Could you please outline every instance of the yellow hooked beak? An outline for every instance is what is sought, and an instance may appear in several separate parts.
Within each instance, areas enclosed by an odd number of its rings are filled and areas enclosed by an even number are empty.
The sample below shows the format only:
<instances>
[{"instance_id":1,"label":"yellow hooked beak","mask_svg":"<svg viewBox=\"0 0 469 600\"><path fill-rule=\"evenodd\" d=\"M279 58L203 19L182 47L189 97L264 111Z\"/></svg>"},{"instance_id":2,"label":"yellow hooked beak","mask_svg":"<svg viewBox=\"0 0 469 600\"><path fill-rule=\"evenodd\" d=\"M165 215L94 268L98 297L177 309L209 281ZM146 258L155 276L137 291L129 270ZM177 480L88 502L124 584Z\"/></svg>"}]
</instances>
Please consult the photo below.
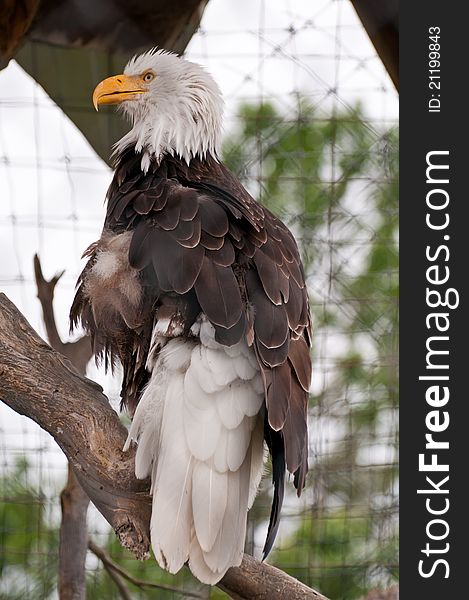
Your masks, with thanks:
<instances>
[{"instance_id":1,"label":"yellow hooked beak","mask_svg":"<svg viewBox=\"0 0 469 600\"><path fill-rule=\"evenodd\" d=\"M93 104L96 110L98 110L98 106L104 104L117 104L129 100L136 100L142 94L147 92L148 88L140 76L130 76L122 74L110 77L104 80L97 85L93 93Z\"/></svg>"}]
</instances>

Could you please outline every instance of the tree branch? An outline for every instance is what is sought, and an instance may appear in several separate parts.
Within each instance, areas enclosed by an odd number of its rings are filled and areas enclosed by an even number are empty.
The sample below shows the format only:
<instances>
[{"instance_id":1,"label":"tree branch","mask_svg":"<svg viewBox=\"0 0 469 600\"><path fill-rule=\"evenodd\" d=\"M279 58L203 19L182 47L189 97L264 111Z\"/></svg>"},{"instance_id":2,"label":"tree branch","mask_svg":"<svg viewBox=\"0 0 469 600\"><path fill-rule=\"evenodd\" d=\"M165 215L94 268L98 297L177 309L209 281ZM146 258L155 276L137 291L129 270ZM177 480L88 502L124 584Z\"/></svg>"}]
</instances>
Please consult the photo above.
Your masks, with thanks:
<instances>
[{"instance_id":1,"label":"tree branch","mask_svg":"<svg viewBox=\"0 0 469 600\"><path fill-rule=\"evenodd\" d=\"M59 335L57 330L53 308L53 300L55 288L58 282L64 273L64 271L55 275L50 281L45 280L42 271L41 263L37 254L34 254L34 268L37 291L37 296L40 301L43 312L43 318L46 329L48 339L51 346L61 353L63 345L64 345Z\"/></svg>"},{"instance_id":2,"label":"tree branch","mask_svg":"<svg viewBox=\"0 0 469 600\"><path fill-rule=\"evenodd\" d=\"M116 564L110 559L108 560L106 559L107 555L103 549L97 546L90 540L89 545L90 551L94 553L101 561L105 570L118 589L120 595L123 600L132 600L130 593L123 579L119 574L116 569L112 567Z\"/></svg>"},{"instance_id":3,"label":"tree branch","mask_svg":"<svg viewBox=\"0 0 469 600\"><path fill-rule=\"evenodd\" d=\"M0 295L0 398L17 412L31 418L52 435L71 463L82 487L98 509L114 528L122 544L133 552L140 559L147 558L149 551L149 519L151 511L148 481L137 480L133 474L134 455L132 451L125 453L121 451L126 438L126 430L104 395L100 386L81 376L68 359L56 352L37 335L16 308L4 294Z\"/></svg>"},{"instance_id":4,"label":"tree branch","mask_svg":"<svg viewBox=\"0 0 469 600\"><path fill-rule=\"evenodd\" d=\"M60 600L80 600L86 598L86 583L85 564L87 549L87 528L86 521L89 499L78 482L69 463L67 483L60 495L62 517L60 531L59 556L58 587Z\"/></svg>"},{"instance_id":5,"label":"tree branch","mask_svg":"<svg viewBox=\"0 0 469 600\"><path fill-rule=\"evenodd\" d=\"M64 343L61 339L57 329L53 307L53 301L55 288L58 282L64 273L64 271L57 274L49 281L44 278L39 257L35 253L34 260L34 269L38 295L37 296L41 304L43 314L43 318L49 342L52 347L69 358L79 372L84 375L86 372L86 367L93 355L90 337L86 335L73 342L68 342Z\"/></svg>"},{"instance_id":6,"label":"tree branch","mask_svg":"<svg viewBox=\"0 0 469 600\"><path fill-rule=\"evenodd\" d=\"M81 485L92 501L114 529L122 545L132 551L137 558L143 559L149 556L149 524L151 509L148 480L137 480L134 475L134 451L123 453L122 449L126 436L126 430L102 393L101 387L80 375L68 360L53 350L35 333L22 315L4 294L0 294L0 398L15 411L31 418L52 435L71 463ZM218 586L234 598L244 600L279 600L284 597L293 600L328 600L323 596L275 568L246 555L240 567L230 569Z\"/></svg>"},{"instance_id":7,"label":"tree branch","mask_svg":"<svg viewBox=\"0 0 469 600\"><path fill-rule=\"evenodd\" d=\"M123 569L120 565L113 561L107 552L102 548L97 545L90 539L88 543L88 547L92 553L100 559L104 566L113 570L122 577L134 585L141 588L151 588L183 595L189 598L203 598L199 593L180 589L176 587L159 584L136 578L128 572Z\"/></svg>"},{"instance_id":8,"label":"tree branch","mask_svg":"<svg viewBox=\"0 0 469 600\"><path fill-rule=\"evenodd\" d=\"M58 586L60 600L84 600L86 596L86 583L85 564L87 549L87 526L86 521L89 498L78 482L72 468L69 463L67 483L60 496L62 515L60 531ZM63 273L58 274L49 281L45 280L37 253L34 257L34 268L38 298L41 304L44 322L50 345L56 350L66 355L81 374L85 376L86 366L92 355L92 350L90 340L88 336L71 343L63 344L57 329L53 305L55 288Z\"/></svg>"}]
</instances>

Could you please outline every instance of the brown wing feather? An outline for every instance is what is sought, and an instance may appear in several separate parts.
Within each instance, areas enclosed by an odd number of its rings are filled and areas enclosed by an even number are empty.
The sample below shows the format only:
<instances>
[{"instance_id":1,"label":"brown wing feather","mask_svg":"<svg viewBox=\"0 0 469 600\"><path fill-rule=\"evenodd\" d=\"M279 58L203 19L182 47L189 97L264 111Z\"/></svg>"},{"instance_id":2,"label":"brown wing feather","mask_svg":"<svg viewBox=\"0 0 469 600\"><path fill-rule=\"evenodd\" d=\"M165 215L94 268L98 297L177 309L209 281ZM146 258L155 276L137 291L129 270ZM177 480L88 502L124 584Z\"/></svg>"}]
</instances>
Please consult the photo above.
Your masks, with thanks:
<instances>
[{"instance_id":1,"label":"brown wing feather","mask_svg":"<svg viewBox=\"0 0 469 600\"><path fill-rule=\"evenodd\" d=\"M286 310L283 304L277 305L272 302L266 293L259 277L252 268L246 273L246 285L248 298L255 308L255 314L254 329L257 339L267 348L272 349L279 348L283 346L288 336L288 326Z\"/></svg>"},{"instance_id":2,"label":"brown wing feather","mask_svg":"<svg viewBox=\"0 0 469 600\"><path fill-rule=\"evenodd\" d=\"M311 361L308 345L311 335L311 323L303 269L295 240L283 223L256 203L233 176L219 163L194 164L193 173L183 165L175 168L181 181L204 190L216 191L220 202L224 202L227 207L235 207L242 215L247 224L240 220L230 223L228 234L239 255L244 256L248 268L244 272L247 299L253 308L254 342L259 363L264 375L268 413L268 426L277 428L285 420L280 432L284 439L287 467L295 474L294 484L300 494L303 487L307 470L307 415L308 393L311 376ZM257 277L252 276L252 270L257 271ZM285 336L285 317L288 325Z\"/></svg>"},{"instance_id":3,"label":"brown wing feather","mask_svg":"<svg viewBox=\"0 0 469 600\"><path fill-rule=\"evenodd\" d=\"M271 369L264 369L266 384L266 404L267 408L269 425L276 431L280 431L284 426L290 407L291 387L292 381L290 364L286 360L284 363Z\"/></svg>"},{"instance_id":4,"label":"brown wing feather","mask_svg":"<svg viewBox=\"0 0 469 600\"><path fill-rule=\"evenodd\" d=\"M227 329L239 322L243 309L243 305L238 283L231 268L218 265L205 256L200 274L195 284L195 291L202 310L213 324L223 327Z\"/></svg>"},{"instance_id":5,"label":"brown wing feather","mask_svg":"<svg viewBox=\"0 0 469 600\"><path fill-rule=\"evenodd\" d=\"M311 383L312 372L312 368L309 350L304 337L301 337L296 340L291 340L288 358L294 370L299 383L306 392L308 391Z\"/></svg>"}]
</instances>

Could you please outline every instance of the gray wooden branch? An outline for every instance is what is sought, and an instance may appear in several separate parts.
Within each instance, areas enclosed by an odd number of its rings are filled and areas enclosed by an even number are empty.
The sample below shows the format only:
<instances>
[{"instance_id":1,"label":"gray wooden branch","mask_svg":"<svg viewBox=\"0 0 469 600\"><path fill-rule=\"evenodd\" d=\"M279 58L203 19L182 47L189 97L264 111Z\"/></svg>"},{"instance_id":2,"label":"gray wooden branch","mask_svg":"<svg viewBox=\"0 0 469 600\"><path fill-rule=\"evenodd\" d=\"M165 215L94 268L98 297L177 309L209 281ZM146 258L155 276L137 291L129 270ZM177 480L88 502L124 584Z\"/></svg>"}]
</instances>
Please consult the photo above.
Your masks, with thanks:
<instances>
[{"instance_id":1,"label":"gray wooden branch","mask_svg":"<svg viewBox=\"0 0 469 600\"><path fill-rule=\"evenodd\" d=\"M130 550L139 560L149 557L149 524L151 508L148 481L137 480L134 475L134 451L123 453L122 449L126 436L126 430L103 394L101 387L80 375L67 358L55 351L34 332L26 320L4 294L0 294L0 399L18 413L28 416L52 435L71 463L81 485L92 501L114 529L122 545ZM218 585L233 598L240 600L257 600L304 599L327 600L324 596L299 582L276 568L245 555L242 565L229 571Z\"/></svg>"},{"instance_id":2,"label":"gray wooden branch","mask_svg":"<svg viewBox=\"0 0 469 600\"><path fill-rule=\"evenodd\" d=\"M85 565L88 542L87 525L86 521L89 499L78 482L72 468L69 463L68 468L67 484L60 494L60 499L62 515L60 531L58 581L59 600L86 600L86 578ZM77 369L80 374L85 375L86 371L86 366L92 356L92 348L89 336L85 336L71 343L64 343L59 335L56 323L53 305L55 288L63 273L57 274L50 281L44 278L39 258L37 253L34 257L34 270L38 296L41 306L48 339L51 347L65 355Z\"/></svg>"},{"instance_id":3,"label":"gray wooden branch","mask_svg":"<svg viewBox=\"0 0 469 600\"><path fill-rule=\"evenodd\" d=\"M58 590L60 600L86 600L86 575L85 566L87 550L87 525L86 520L89 503L89 499L79 483L69 462L67 482L60 495L61 512L62 514L60 530L59 547Z\"/></svg>"},{"instance_id":4,"label":"gray wooden branch","mask_svg":"<svg viewBox=\"0 0 469 600\"><path fill-rule=\"evenodd\" d=\"M24 318L4 294L0 294L0 398L15 411L31 418L52 435L69 460L82 487L95 505L113 527L123 545L128 548L140 559L147 558L149 550L149 520L151 508L147 481L137 480L133 473L134 459L133 452L122 453L127 431L104 395L100 386L80 375L70 361L63 355L55 351L36 334Z\"/></svg>"},{"instance_id":5,"label":"gray wooden branch","mask_svg":"<svg viewBox=\"0 0 469 600\"><path fill-rule=\"evenodd\" d=\"M37 253L34 257L34 270L37 289L37 296L41 304L43 314L43 318L49 342L53 348L70 359L79 372L84 375L86 372L86 366L93 356L90 336L86 335L73 342L63 342L58 332L55 319L53 307L53 303L55 288L64 272L58 273L49 281L44 278L40 261Z\"/></svg>"}]
</instances>

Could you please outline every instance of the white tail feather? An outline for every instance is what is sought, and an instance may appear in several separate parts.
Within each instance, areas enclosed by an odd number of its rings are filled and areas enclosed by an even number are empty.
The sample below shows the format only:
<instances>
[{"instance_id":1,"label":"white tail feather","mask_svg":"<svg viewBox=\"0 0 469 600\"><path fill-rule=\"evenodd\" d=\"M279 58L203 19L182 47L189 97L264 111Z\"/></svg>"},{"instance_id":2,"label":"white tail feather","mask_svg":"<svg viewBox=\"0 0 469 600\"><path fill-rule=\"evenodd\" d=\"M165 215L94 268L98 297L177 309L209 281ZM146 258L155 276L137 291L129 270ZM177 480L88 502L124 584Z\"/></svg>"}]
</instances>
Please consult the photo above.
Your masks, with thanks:
<instances>
[{"instance_id":1,"label":"white tail feather","mask_svg":"<svg viewBox=\"0 0 469 600\"><path fill-rule=\"evenodd\" d=\"M208 567L205 561L203 552L194 532L190 548L189 559L189 567L194 576L198 578L202 582L211 585L215 585L220 579L224 575Z\"/></svg>"},{"instance_id":2,"label":"white tail feather","mask_svg":"<svg viewBox=\"0 0 469 600\"><path fill-rule=\"evenodd\" d=\"M229 480L230 509L225 518L214 545L210 552L204 554L204 559L207 565L215 571L226 571L226 565L238 566L241 561L244 547L247 513L249 477L250 469L250 457L249 454L239 471L227 473Z\"/></svg>"},{"instance_id":3,"label":"white tail feather","mask_svg":"<svg viewBox=\"0 0 469 600\"><path fill-rule=\"evenodd\" d=\"M153 505L151 523L152 545L158 564L174 574L188 561L193 574L203 583L214 584L221 579L229 567L239 565L242 559L246 527L247 511L255 496L264 469L262 392L258 386L259 373L253 366L252 349L241 343L229 350L215 342L211 325L203 322L201 326L201 343L180 338L167 341L163 346L153 367L151 377L138 406L125 448L133 440L137 441L136 477L152 476Z\"/></svg>"},{"instance_id":4,"label":"white tail feather","mask_svg":"<svg viewBox=\"0 0 469 600\"><path fill-rule=\"evenodd\" d=\"M160 566L175 574L188 559L192 518L191 495L193 458L187 447L181 416L183 412L183 374L172 372L168 382L160 438L160 450L157 459L156 481L154 485L152 515L150 528L153 549Z\"/></svg>"},{"instance_id":5,"label":"white tail feather","mask_svg":"<svg viewBox=\"0 0 469 600\"><path fill-rule=\"evenodd\" d=\"M211 550L220 529L226 511L228 492L228 479L225 473L218 472L215 467L204 462L198 461L193 471L192 490L192 503L195 531L197 538L202 549L207 552Z\"/></svg>"},{"instance_id":6,"label":"white tail feather","mask_svg":"<svg viewBox=\"0 0 469 600\"><path fill-rule=\"evenodd\" d=\"M251 508L257 493L263 472L264 463L266 459L266 452L264 448L264 421L262 413L258 419L256 425L252 433L251 446L251 465L250 484L248 504L248 509Z\"/></svg>"}]
</instances>

